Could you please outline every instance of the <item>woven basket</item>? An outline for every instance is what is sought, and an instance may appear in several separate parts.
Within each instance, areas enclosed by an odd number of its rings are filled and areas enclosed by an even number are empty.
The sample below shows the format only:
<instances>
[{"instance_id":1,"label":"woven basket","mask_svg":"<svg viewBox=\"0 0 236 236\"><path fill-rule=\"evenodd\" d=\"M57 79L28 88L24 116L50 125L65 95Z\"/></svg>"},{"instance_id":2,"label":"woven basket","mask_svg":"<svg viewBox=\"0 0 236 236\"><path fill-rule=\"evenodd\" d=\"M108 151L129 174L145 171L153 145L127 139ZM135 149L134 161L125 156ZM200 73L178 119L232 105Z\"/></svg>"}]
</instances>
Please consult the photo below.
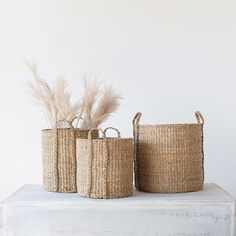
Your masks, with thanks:
<instances>
[{"instance_id":1,"label":"woven basket","mask_svg":"<svg viewBox=\"0 0 236 236\"><path fill-rule=\"evenodd\" d=\"M48 191L57 192L77 192L76 181L76 138L80 137L86 139L88 136L89 130L82 130L75 128L70 124L71 128L59 129L50 129L42 130L42 145L43 167L43 181L44 189ZM97 138L98 132L94 131L92 135Z\"/></svg>"},{"instance_id":2,"label":"woven basket","mask_svg":"<svg viewBox=\"0 0 236 236\"><path fill-rule=\"evenodd\" d=\"M135 184L137 189L141 191L157 193L166 193L189 192L203 189L204 173L203 133L204 120L200 112L195 113L198 123L192 124L181 124L159 125L140 125L139 122L141 117L141 113L137 113L133 121L133 128L135 144Z\"/></svg>"},{"instance_id":3,"label":"woven basket","mask_svg":"<svg viewBox=\"0 0 236 236\"><path fill-rule=\"evenodd\" d=\"M133 139L129 138L121 138L118 130L110 127L103 131L100 129L96 129L104 133L102 138L93 139L91 133L94 129L89 132L88 139L77 139L77 191L79 195L94 198L115 198L131 196L133 191L133 156L134 146ZM116 130L119 138L106 138L106 132L110 129Z\"/></svg>"}]
</instances>

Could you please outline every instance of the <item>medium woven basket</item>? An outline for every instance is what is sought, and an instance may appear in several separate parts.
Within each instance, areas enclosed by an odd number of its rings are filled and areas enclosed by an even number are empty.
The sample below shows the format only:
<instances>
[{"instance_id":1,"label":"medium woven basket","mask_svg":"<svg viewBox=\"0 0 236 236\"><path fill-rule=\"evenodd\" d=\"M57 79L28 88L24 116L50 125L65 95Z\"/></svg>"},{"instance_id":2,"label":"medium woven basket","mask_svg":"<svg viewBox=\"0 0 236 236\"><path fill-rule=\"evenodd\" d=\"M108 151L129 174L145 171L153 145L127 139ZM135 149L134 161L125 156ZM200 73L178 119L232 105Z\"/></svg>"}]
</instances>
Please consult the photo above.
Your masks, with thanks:
<instances>
[{"instance_id":1,"label":"medium woven basket","mask_svg":"<svg viewBox=\"0 0 236 236\"><path fill-rule=\"evenodd\" d=\"M190 124L148 125L140 125L139 122L141 117L141 113L137 113L133 121L133 129L135 144L135 184L137 189L141 191L157 193L166 193L189 192L201 190L203 188L204 174L204 163L203 140L203 130L204 120L200 112L195 113L198 123Z\"/></svg>"},{"instance_id":2,"label":"medium woven basket","mask_svg":"<svg viewBox=\"0 0 236 236\"><path fill-rule=\"evenodd\" d=\"M88 139L77 139L77 191L79 195L94 198L115 198L131 196L133 191L133 158L134 146L133 139L129 138L121 138L119 130L109 127L103 131L100 129L94 129L100 131L104 134L102 138L93 139L91 132L95 130L93 129L89 132ZM108 129L114 129L118 133L118 138L109 138L105 136Z\"/></svg>"},{"instance_id":3,"label":"medium woven basket","mask_svg":"<svg viewBox=\"0 0 236 236\"><path fill-rule=\"evenodd\" d=\"M43 168L43 185L45 190L55 192L77 192L76 179L76 138L80 137L86 139L88 136L89 130L81 130L70 125L70 128L57 129L50 129L42 130L42 146ZM97 138L98 132L94 131L92 135Z\"/></svg>"}]
</instances>

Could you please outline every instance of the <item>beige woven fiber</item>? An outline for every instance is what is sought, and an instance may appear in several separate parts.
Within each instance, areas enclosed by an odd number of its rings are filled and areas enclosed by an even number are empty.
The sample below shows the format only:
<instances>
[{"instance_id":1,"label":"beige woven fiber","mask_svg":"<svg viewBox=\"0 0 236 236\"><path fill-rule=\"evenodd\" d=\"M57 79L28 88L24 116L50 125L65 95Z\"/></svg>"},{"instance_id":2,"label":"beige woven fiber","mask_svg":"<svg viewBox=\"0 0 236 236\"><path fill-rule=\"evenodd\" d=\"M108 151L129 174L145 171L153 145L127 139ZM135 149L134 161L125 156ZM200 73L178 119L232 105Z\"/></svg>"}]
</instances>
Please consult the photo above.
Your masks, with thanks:
<instances>
[{"instance_id":1,"label":"beige woven fiber","mask_svg":"<svg viewBox=\"0 0 236 236\"><path fill-rule=\"evenodd\" d=\"M84 130L76 129L71 126L71 128L59 129L50 129L42 130L42 145L43 167L43 183L45 190L49 191L58 192L77 192L76 181L76 138L80 137L86 139L88 136L89 130ZM96 138L99 134L95 131L92 135Z\"/></svg>"},{"instance_id":2,"label":"beige woven fiber","mask_svg":"<svg viewBox=\"0 0 236 236\"><path fill-rule=\"evenodd\" d=\"M121 138L118 130L110 127L103 131L100 129L94 129L101 131L104 137L93 139L91 132L95 130L93 129L89 132L88 139L84 139L78 138L77 141L77 191L80 195L95 198L115 198L131 196L133 191L133 161L134 143L132 138ZM106 132L110 129L117 131L118 137L116 138L110 138L106 137Z\"/></svg>"},{"instance_id":3,"label":"beige woven fiber","mask_svg":"<svg viewBox=\"0 0 236 236\"><path fill-rule=\"evenodd\" d=\"M141 113L137 113L133 121L133 128L135 144L135 184L137 189L141 191L159 193L167 193L188 192L200 190L203 188L204 175L204 163L203 140L203 130L204 120L200 112L195 113L198 122L193 124L178 124L156 125L140 125L139 122L141 117Z\"/></svg>"}]
</instances>

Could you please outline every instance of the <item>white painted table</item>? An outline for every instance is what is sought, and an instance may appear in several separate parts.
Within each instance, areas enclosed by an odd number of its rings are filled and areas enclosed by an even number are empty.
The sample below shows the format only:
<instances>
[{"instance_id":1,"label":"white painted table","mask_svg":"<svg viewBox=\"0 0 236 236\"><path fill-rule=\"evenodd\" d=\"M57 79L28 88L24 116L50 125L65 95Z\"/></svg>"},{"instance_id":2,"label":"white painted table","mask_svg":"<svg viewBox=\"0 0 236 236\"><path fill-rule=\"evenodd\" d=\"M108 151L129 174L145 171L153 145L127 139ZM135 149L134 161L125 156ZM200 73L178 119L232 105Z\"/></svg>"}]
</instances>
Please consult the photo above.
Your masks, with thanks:
<instances>
[{"instance_id":1,"label":"white painted table","mask_svg":"<svg viewBox=\"0 0 236 236\"><path fill-rule=\"evenodd\" d=\"M41 186L37 185L25 185L19 190L7 199L1 203L1 214L0 222L1 236L70 236L74 235L85 236L158 236L233 236L235 224L235 200L215 184L206 184L203 191L193 193L164 195L165 194L150 194L136 191L133 197L113 200L94 200L80 197L76 194L49 193L43 190Z\"/></svg>"}]
</instances>

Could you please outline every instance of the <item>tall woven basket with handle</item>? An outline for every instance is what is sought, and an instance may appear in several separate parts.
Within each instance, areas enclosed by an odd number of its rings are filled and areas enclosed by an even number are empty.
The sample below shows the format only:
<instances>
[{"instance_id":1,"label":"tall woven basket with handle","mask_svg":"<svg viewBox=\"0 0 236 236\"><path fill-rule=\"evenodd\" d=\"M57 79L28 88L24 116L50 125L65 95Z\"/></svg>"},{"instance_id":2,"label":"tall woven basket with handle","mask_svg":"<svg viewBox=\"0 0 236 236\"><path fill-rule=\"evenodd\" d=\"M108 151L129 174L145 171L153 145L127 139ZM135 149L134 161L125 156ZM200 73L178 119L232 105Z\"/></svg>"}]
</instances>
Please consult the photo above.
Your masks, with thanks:
<instances>
[{"instance_id":1,"label":"tall woven basket with handle","mask_svg":"<svg viewBox=\"0 0 236 236\"><path fill-rule=\"evenodd\" d=\"M42 130L42 146L43 168L43 185L45 190L55 192L77 192L76 181L76 138L80 137L86 139L88 136L89 130L83 130L76 128L75 129L70 122L66 122L70 124L70 128L62 128L48 129ZM94 131L92 135L97 138L98 132Z\"/></svg>"},{"instance_id":2,"label":"tall woven basket with handle","mask_svg":"<svg viewBox=\"0 0 236 236\"><path fill-rule=\"evenodd\" d=\"M103 131L99 129L103 134L103 138L93 138L92 135L93 129L89 132L88 139L77 138L77 190L79 195L95 198L115 198L131 196L133 191L133 156L134 146L133 139L129 138L121 138L119 130L109 127ZM108 138L105 133L110 129L117 131L118 137L116 138Z\"/></svg>"},{"instance_id":3,"label":"tall woven basket with handle","mask_svg":"<svg viewBox=\"0 0 236 236\"><path fill-rule=\"evenodd\" d=\"M135 144L135 184L137 189L141 191L157 193L167 193L188 192L200 190L203 188L204 175L204 163L203 140L203 131L204 119L200 112L196 112L197 123L189 124L178 124L156 125L140 125L139 122L141 117L141 113L136 114L133 121L133 129Z\"/></svg>"}]
</instances>

